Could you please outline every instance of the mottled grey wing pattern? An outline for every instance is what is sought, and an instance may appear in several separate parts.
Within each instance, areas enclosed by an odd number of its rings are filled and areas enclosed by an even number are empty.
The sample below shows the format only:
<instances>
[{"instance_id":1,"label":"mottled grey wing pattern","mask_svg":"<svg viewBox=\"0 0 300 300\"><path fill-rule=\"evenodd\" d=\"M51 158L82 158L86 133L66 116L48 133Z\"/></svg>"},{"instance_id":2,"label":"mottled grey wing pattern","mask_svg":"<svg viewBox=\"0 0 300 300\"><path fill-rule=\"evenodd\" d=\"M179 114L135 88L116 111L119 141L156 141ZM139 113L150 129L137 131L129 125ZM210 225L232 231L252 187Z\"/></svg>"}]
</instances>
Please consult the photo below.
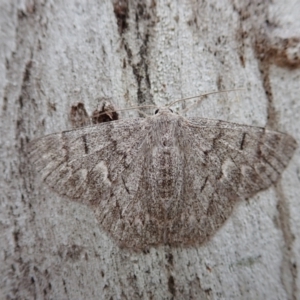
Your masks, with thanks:
<instances>
[{"instance_id":1,"label":"mottled grey wing pattern","mask_svg":"<svg viewBox=\"0 0 300 300\"><path fill-rule=\"evenodd\" d=\"M135 157L143 140L146 133L149 129L143 119L137 119L129 121L119 121L104 123L96 125L53 134L37 139L30 143L29 153L30 159L41 174L43 180L60 195L68 197L73 200L92 205L98 205L102 200L110 197L110 192L113 187L112 184L123 170L128 166Z\"/></svg>"},{"instance_id":2,"label":"mottled grey wing pattern","mask_svg":"<svg viewBox=\"0 0 300 300\"><path fill-rule=\"evenodd\" d=\"M172 188L180 190L172 195L171 205L164 209L163 201L167 201L152 191L159 189L158 183L159 173L151 158L154 145L152 144L154 131L150 130L146 136L144 144L137 156L128 169L124 170L123 177L123 182L129 186L131 182L135 182L134 190L128 190L128 198L124 195L124 203L119 202L119 207L127 207L126 211L121 209L113 215L111 210L107 207L110 223L105 224L101 218L101 223L111 230L120 244L130 248L142 249L150 245L168 244L172 246L201 244L209 239L228 218L232 212L235 204L240 199L245 199L275 183L286 166L296 147L296 143L293 138L285 134L270 131L260 128L219 121L201 119L188 122L183 119L178 119L178 123L170 123L170 126L175 126L174 136L178 151L177 159L170 162L177 165L176 171L171 179L174 184ZM116 224L113 220L118 213L123 216Z\"/></svg>"},{"instance_id":3,"label":"mottled grey wing pattern","mask_svg":"<svg viewBox=\"0 0 300 300\"><path fill-rule=\"evenodd\" d=\"M30 156L42 175L45 182L59 194L92 207L100 224L121 246L137 249L144 249L152 245L166 244L175 245L191 245L204 243L228 219L238 199L249 197L259 191L265 189L276 181L288 163L296 147L296 142L292 137L276 132L271 132L264 129L220 121L201 119L192 119L188 120L168 112L164 117L117 121L50 135L32 142L30 146Z\"/></svg>"},{"instance_id":4,"label":"mottled grey wing pattern","mask_svg":"<svg viewBox=\"0 0 300 300\"><path fill-rule=\"evenodd\" d=\"M261 190L265 189L276 182L290 160L297 146L296 141L289 135L256 127L231 123L223 121L202 119L191 119L186 135L197 144L200 146L196 149L201 149L201 156L204 160L203 163L210 165L215 165L218 169L216 176L220 181L225 182L233 188L239 197L247 198Z\"/></svg>"},{"instance_id":5,"label":"mottled grey wing pattern","mask_svg":"<svg viewBox=\"0 0 300 300\"><path fill-rule=\"evenodd\" d=\"M291 158L297 146L296 142L291 136L277 132L270 131L260 128L214 120L198 119L190 119L188 125L182 125L177 135L182 137L178 142L184 157L184 180L183 203L185 208L171 226L170 237L173 241L177 239L177 244L191 244L195 241L203 242L213 235L216 231L229 217L237 200L247 198L275 183Z\"/></svg>"},{"instance_id":6,"label":"mottled grey wing pattern","mask_svg":"<svg viewBox=\"0 0 300 300\"><path fill-rule=\"evenodd\" d=\"M122 172L115 182L114 189L110 199L106 202L102 202L101 206L97 207L95 211L98 220L105 230L109 232L118 243L119 245L127 248L140 249L144 249L152 245L156 245L162 243L163 239L161 237L164 231L163 223L160 218L161 216L159 209L155 204L155 200L152 193L156 185L155 178L149 178L151 166L151 158L152 145L149 144L149 136L151 134L150 130L147 134L143 135L143 141L140 148L136 153L135 159L131 161L130 165Z\"/></svg>"}]
</instances>

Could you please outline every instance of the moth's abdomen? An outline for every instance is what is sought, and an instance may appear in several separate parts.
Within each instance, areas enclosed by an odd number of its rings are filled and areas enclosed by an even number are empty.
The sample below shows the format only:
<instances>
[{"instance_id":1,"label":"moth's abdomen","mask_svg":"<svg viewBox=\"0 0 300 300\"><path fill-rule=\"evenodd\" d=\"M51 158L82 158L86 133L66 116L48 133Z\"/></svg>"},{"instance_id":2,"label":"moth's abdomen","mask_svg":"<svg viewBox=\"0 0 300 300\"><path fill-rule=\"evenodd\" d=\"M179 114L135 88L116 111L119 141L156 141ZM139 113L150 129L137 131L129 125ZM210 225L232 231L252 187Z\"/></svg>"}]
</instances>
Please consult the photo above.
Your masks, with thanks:
<instances>
[{"instance_id":1,"label":"moth's abdomen","mask_svg":"<svg viewBox=\"0 0 300 300\"><path fill-rule=\"evenodd\" d=\"M151 190L153 203L151 205L152 207L151 212L166 220L175 217L178 213L179 208L183 181L182 162L178 147L159 147L154 149L152 159L152 166L149 171L151 180Z\"/></svg>"},{"instance_id":2,"label":"moth's abdomen","mask_svg":"<svg viewBox=\"0 0 300 300\"><path fill-rule=\"evenodd\" d=\"M176 175L174 171L174 167L176 167L177 158L174 149L167 148L163 148L158 150L158 158L154 163L156 164L157 168L157 188L158 196L163 200L167 200L171 197L173 196L174 186L174 175Z\"/></svg>"}]
</instances>

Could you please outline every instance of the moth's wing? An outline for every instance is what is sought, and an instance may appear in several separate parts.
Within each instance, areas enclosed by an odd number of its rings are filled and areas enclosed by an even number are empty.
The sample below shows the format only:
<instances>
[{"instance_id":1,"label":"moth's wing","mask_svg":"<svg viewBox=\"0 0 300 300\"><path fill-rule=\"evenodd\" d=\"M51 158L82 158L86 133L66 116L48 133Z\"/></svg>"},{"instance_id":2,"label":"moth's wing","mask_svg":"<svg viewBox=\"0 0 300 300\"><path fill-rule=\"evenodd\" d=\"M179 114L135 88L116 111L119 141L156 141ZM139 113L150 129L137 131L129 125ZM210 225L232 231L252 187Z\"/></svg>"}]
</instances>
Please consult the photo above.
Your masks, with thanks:
<instances>
[{"instance_id":1,"label":"moth's wing","mask_svg":"<svg viewBox=\"0 0 300 300\"><path fill-rule=\"evenodd\" d=\"M29 153L30 161L35 165L43 180L58 194L69 198L76 201L92 205L97 205L103 200L111 197L114 182L135 157L149 128L145 119L135 119L129 120L115 121L53 134L32 141L29 145Z\"/></svg>"},{"instance_id":2,"label":"moth's wing","mask_svg":"<svg viewBox=\"0 0 300 300\"><path fill-rule=\"evenodd\" d=\"M164 223L160 223L153 219L154 214L150 212L153 203L150 188L156 188L155 178L149 178L149 169L152 164L152 157L153 141L150 140L151 124L147 119L136 119L127 121L116 121L49 135L30 142L29 151L30 160L36 167L45 182L59 195L66 196L72 200L89 205L94 211L97 219L102 227L106 231L117 241L120 246L137 249L144 249L150 245L163 243Z\"/></svg>"},{"instance_id":3,"label":"moth's wing","mask_svg":"<svg viewBox=\"0 0 300 300\"><path fill-rule=\"evenodd\" d=\"M178 244L193 244L196 240L200 243L206 241L223 224L230 215L237 200L247 198L264 189L276 182L291 158L297 146L296 141L290 136L282 133L269 131L261 128L235 124L222 121L202 119L191 119L182 121L177 133L179 146L184 154L184 187L183 196L186 209L170 226L170 236Z\"/></svg>"},{"instance_id":4,"label":"moth's wing","mask_svg":"<svg viewBox=\"0 0 300 300\"><path fill-rule=\"evenodd\" d=\"M163 237L165 226L164 220L159 221L157 217L157 211L153 197L153 190L156 186L156 178L148 175L152 173L152 152L154 147L150 132L144 133L142 142L138 151L136 152L133 160L128 164L127 168L122 171L114 183L114 190L109 200L105 201L101 201L100 205L94 209L97 218L99 222L106 231L110 233L120 246L137 250L145 249L152 245L158 245L163 243Z\"/></svg>"},{"instance_id":5,"label":"moth's wing","mask_svg":"<svg viewBox=\"0 0 300 300\"><path fill-rule=\"evenodd\" d=\"M297 146L295 139L289 135L283 133L267 130L263 128L237 124L218 120L200 119L191 119L188 128L189 136L193 135L195 140L206 157L213 163L213 157L209 154L215 154L220 160L219 168L220 176L219 181L228 182L239 196L245 198L249 197L261 190L265 189L277 181L279 177L289 162Z\"/></svg>"}]
</instances>

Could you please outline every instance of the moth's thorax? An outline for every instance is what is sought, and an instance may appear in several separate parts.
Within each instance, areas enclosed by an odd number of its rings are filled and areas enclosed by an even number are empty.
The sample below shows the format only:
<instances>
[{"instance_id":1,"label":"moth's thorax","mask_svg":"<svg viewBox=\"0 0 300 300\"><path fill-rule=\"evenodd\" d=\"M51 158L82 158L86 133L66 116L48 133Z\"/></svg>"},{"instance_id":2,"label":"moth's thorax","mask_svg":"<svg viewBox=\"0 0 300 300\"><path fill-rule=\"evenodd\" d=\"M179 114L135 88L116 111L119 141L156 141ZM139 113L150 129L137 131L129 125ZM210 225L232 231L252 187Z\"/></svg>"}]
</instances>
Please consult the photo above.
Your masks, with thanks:
<instances>
[{"instance_id":1,"label":"moth's thorax","mask_svg":"<svg viewBox=\"0 0 300 300\"><path fill-rule=\"evenodd\" d=\"M158 114L153 117L152 120L153 128L154 128L153 132L154 144L155 144L159 147L172 147L176 146L176 131L180 117L177 115L173 113L167 108L161 108L158 113Z\"/></svg>"}]
</instances>

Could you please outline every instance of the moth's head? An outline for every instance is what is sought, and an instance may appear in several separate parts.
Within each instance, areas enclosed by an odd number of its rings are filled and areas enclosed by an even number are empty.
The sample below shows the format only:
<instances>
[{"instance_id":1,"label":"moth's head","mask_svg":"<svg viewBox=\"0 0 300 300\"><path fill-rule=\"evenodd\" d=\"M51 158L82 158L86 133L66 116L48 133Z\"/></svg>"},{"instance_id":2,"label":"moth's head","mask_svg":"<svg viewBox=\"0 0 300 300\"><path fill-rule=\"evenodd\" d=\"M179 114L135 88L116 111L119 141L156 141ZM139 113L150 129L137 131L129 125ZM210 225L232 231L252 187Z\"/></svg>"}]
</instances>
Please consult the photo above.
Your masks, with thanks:
<instances>
[{"instance_id":1,"label":"moth's head","mask_svg":"<svg viewBox=\"0 0 300 300\"><path fill-rule=\"evenodd\" d=\"M154 113L156 114L154 115L158 115L167 114L174 113L172 109L168 107L160 107L156 109Z\"/></svg>"}]
</instances>

